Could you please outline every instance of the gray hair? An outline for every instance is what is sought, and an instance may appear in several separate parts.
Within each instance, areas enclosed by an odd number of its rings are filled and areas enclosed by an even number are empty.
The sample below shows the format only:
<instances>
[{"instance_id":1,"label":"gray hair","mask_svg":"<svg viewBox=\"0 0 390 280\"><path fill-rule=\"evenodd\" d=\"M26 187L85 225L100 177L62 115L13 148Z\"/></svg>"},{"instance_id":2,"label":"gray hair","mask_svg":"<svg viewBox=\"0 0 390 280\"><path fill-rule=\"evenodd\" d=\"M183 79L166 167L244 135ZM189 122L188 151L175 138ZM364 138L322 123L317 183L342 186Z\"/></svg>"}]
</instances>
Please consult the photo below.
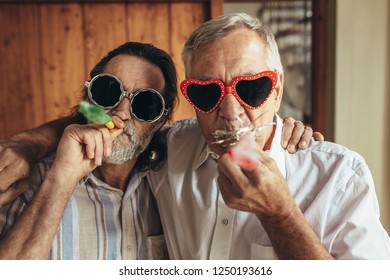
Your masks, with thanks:
<instances>
[{"instance_id":1,"label":"gray hair","mask_svg":"<svg viewBox=\"0 0 390 280\"><path fill-rule=\"evenodd\" d=\"M236 29L244 28L255 31L264 42L266 46L267 63L269 68L282 73L283 69L278 49L274 35L269 28L261 23L260 20L245 13L232 13L234 14L224 15L208 21L204 23L194 30L185 43L182 54L182 59L184 63L187 77L190 75L191 67L191 60L193 51L207 44L215 41L225 36Z\"/></svg>"}]
</instances>

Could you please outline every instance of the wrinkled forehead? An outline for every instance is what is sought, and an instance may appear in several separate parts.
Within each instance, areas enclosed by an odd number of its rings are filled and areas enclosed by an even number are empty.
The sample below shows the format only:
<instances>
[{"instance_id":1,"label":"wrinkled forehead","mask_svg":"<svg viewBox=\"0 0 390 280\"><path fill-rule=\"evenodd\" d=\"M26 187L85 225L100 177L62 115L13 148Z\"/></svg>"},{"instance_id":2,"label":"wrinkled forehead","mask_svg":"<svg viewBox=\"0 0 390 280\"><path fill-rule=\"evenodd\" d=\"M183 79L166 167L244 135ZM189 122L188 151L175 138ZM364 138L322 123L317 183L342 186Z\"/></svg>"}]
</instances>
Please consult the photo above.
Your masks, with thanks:
<instances>
[{"instance_id":1,"label":"wrinkled forehead","mask_svg":"<svg viewBox=\"0 0 390 280\"><path fill-rule=\"evenodd\" d=\"M139 89L144 88L152 88L162 93L165 85L163 74L160 68L152 64L148 61L138 57L129 55L118 55L111 59L104 68L104 72L116 76L122 83L126 91L132 92Z\"/></svg>"},{"instance_id":2,"label":"wrinkled forehead","mask_svg":"<svg viewBox=\"0 0 390 280\"><path fill-rule=\"evenodd\" d=\"M193 51L190 64L189 78L198 79L218 78L228 83L232 78L261 72L268 69L267 55L265 44L255 31L244 29L239 29L231 32L224 36Z\"/></svg>"}]
</instances>

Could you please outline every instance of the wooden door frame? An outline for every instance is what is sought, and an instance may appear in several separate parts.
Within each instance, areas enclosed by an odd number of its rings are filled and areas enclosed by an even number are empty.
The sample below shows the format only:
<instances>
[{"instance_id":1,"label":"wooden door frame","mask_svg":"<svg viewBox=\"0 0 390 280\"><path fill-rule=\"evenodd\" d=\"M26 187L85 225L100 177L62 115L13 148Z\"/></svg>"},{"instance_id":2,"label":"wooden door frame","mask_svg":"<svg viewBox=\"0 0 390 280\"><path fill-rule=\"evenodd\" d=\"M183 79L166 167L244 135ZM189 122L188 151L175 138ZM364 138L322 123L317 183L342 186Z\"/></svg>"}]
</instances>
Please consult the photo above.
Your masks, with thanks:
<instances>
[{"instance_id":1,"label":"wooden door frame","mask_svg":"<svg viewBox=\"0 0 390 280\"><path fill-rule=\"evenodd\" d=\"M335 16L335 0L311 0L313 9L312 24L312 57L311 90L312 94L311 103L311 125L314 130L323 133L326 139L332 141L334 137L334 60L335 54L334 50L335 26L334 22ZM225 0L224 3L242 3L242 1L234 0ZM259 3L259 0L245 0L245 2ZM277 0L269 0L270 1L279 1ZM268 0L260 0L265 2Z\"/></svg>"},{"instance_id":2,"label":"wooden door frame","mask_svg":"<svg viewBox=\"0 0 390 280\"><path fill-rule=\"evenodd\" d=\"M312 0L313 4L313 14L312 21L313 25L312 34L312 91L312 105L313 129L321 132L325 135L327 140L334 141L334 92L335 88L334 84L335 78L334 72L335 56L335 0Z\"/></svg>"}]
</instances>

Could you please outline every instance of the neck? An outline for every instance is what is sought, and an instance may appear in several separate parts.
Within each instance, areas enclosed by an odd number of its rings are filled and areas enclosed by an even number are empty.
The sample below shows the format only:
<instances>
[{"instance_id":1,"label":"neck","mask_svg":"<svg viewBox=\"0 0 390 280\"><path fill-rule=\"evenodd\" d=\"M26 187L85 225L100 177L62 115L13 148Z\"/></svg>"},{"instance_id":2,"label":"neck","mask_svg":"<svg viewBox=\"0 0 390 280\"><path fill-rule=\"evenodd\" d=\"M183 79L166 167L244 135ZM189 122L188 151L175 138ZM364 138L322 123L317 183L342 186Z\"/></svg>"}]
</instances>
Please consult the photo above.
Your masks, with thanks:
<instances>
[{"instance_id":1,"label":"neck","mask_svg":"<svg viewBox=\"0 0 390 280\"><path fill-rule=\"evenodd\" d=\"M114 164L104 163L93 171L93 175L102 181L106 183L112 187L125 191L131 174L135 166L137 158L129 161L129 162L122 164Z\"/></svg>"},{"instance_id":2,"label":"neck","mask_svg":"<svg viewBox=\"0 0 390 280\"><path fill-rule=\"evenodd\" d=\"M269 136L267 138L263 147L263 151L265 151L270 150L274 136L275 136L276 128L276 126L273 126L269 128L271 130Z\"/></svg>"}]
</instances>

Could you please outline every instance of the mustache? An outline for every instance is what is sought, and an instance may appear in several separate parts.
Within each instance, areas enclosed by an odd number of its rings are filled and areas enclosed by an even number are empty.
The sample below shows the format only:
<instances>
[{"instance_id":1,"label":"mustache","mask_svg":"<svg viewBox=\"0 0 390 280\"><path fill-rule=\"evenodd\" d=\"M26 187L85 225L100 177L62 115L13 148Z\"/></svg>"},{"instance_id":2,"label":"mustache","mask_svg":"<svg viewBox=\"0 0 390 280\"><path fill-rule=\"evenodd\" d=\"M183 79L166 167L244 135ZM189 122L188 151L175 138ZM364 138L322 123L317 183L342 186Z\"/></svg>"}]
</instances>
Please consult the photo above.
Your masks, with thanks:
<instances>
[{"instance_id":1,"label":"mustache","mask_svg":"<svg viewBox=\"0 0 390 280\"><path fill-rule=\"evenodd\" d=\"M124 134L128 136L130 136L134 135L134 130L135 130L133 126L132 126L128 120L127 122L126 120L125 125L123 129L123 133L122 131L121 135Z\"/></svg>"}]
</instances>

